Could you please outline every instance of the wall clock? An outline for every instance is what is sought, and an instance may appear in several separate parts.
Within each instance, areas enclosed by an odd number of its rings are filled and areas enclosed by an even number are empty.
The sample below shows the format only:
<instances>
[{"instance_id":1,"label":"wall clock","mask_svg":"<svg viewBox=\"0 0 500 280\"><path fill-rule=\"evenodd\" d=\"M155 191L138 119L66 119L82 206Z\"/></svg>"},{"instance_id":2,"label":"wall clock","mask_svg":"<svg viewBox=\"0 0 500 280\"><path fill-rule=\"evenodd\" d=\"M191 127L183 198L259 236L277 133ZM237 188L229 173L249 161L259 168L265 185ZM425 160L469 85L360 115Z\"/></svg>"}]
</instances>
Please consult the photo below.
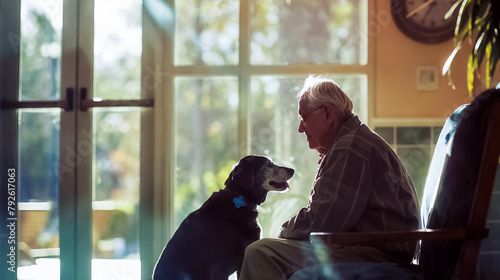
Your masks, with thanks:
<instances>
[{"instance_id":1,"label":"wall clock","mask_svg":"<svg viewBox=\"0 0 500 280\"><path fill-rule=\"evenodd\" d=\"M457 8L452 16L445 20L444 17L457 0L390 0L391 6L391 13L396 24L403 33L409 37L419 42L429 44L435 44L443 42L453 37L459 8Z\"/></svg>"}]
</instances>

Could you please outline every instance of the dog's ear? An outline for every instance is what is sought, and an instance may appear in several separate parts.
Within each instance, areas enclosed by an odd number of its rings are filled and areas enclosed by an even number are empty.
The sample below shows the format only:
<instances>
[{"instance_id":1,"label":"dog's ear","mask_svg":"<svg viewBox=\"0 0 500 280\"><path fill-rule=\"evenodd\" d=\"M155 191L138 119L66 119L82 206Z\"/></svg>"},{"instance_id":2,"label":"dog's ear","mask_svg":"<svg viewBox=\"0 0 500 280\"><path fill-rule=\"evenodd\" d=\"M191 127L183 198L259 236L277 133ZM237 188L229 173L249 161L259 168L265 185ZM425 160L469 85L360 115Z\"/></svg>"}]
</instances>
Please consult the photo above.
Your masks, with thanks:
<instances>
[{"instance_id":1,"label":"dog's ear","mask_svg":"<svg viewBox=\"0 0 500 280\"><path fill-rule=\"evenodd\" d=\"M256 158L252 156L247 156L240 160L240 162L238 163L230 174L229 178L230 177L232 181L241 187L249 190L253 188L254 182L254 172L258 172L258 166Z\"/></svg>"}]
</instances>

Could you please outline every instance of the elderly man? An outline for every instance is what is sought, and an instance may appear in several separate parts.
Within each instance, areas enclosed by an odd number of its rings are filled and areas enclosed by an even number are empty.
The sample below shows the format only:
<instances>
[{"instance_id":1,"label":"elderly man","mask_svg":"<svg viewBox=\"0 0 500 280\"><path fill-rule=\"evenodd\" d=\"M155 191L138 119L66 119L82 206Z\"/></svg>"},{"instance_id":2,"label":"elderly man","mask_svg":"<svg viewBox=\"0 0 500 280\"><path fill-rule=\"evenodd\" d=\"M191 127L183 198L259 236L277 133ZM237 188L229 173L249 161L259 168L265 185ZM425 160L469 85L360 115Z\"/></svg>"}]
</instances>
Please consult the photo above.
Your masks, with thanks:
<instances>
[{"instance_id":1,"label":"elderly man","mask_svg":"<svg viewBox=\"0 0 500 280\"><path fill-rule=\"evenodd\" d=\"M298 95L299 115L300 123L298 129L299 133L304 133L311 149L318 151L320 158L318 171L313 183L308 205L300 210L296 215L283 224L278 239L262 239L247 247L240 277L244 280L288 279L292 274L302 268L319 262L325 254L318 254L318 247L309 241L310 232L360 232L406 230L419 228L419 209L417 196L412 182L403 164L388 144L359 120L352 112L353 105L351 100L333 81L323 77L311 76L306 79L302 89ZM403 262L410 263L415 253L416 243L389 243L369 245L341 246L322 248L330 262Z\"/></svg>"}]
</instances>

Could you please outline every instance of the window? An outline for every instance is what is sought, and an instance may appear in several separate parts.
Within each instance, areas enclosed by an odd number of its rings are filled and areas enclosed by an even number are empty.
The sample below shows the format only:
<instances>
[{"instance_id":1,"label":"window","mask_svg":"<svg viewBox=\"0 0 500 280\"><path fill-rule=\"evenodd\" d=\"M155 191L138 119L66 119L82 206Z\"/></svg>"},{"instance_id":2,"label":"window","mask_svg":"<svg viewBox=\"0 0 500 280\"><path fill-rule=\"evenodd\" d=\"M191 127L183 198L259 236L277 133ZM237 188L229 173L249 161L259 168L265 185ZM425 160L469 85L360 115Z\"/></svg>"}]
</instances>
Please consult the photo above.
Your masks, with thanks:
<instances>
[{"instance_id":1,"label":"window","mask_svg":"<svg viewBox=\"0 0 500 280\"><path fill-rule=\"evenodd\" d=\"M291 189L286 194L270 193L265 203L260 207L259 220L263 229L263 237L275 237L282 224L292 216L297 213L299 209L307 205L310 190L318 165L316 164L319 158L317 152L309 149L304 135L298 133L297 107L296 94L302 86L304 77L299 75L266 75L260 76L256 75L252 77L250 90L251 94L251 153L265 155L271 157L276 163L295 168L295 175L290 182ZM342 87L355 102L365 97L351 93L364 92L366 85L366 78L362 75L332 75L331 78L338 82ZM364 117L366 111L360 111L357 107L354 112Z\"/></svg>"},{"instance_id":2,"label":"window","mask_svg":"<svg viewBox=\"0 0 500 280\"><path fill-rule=\"evenodd\" d=\"M429 169L429 166L432 159L433 152L443 125L427 126L404 126L376 126L375 130L396 152L403 162L409 173L414 183L420 201L422 200L425 183Z\"/></svg>"},{"instance_id":3,"label":"window","mask_svg":"<svg viewBox=\"0 0 500 280\"><path fill-rule=\"evenodd\" d=\"M298 133L297 104L295 97L308 74L327 74L335 80L353 100L356 112L364 122L368 119L368 84L369 78L367 20L368 1L361 0L355 1L332 0L328 1L295 0L289 1L261 0L244 1L227 0L184 0L175 2L175 25L173 36L171 65L167 68L173 79L174 126L173 130L175 162L173 194L174 231L190 212L198 208L215 191L222 189L232 166L245 154L267 155L277 163L295 168L296 172L290 184L292 189L286 193L270 193L266 201L259 209L259 220L262 226L264 237L275 237L281 225L306 204L317 166L318 154L309 149L303 136Z\"/></svg>"},{"instance_id":4,"label":"window","mask_svg":"<svg viewBox=\"0 0 500 280\"><path fill-rule=\"evenodd\" d=\"M274 65L284 65L304 63L310 63L323 64L327 63L344 64L367 64L367 57L365 24L366 18L366 1L344 1L340 0L320 1L294 0L285 2L278 0L259 0L251 2L251 25L250 60L251 64Z\"/></svg>"}]
</instances>

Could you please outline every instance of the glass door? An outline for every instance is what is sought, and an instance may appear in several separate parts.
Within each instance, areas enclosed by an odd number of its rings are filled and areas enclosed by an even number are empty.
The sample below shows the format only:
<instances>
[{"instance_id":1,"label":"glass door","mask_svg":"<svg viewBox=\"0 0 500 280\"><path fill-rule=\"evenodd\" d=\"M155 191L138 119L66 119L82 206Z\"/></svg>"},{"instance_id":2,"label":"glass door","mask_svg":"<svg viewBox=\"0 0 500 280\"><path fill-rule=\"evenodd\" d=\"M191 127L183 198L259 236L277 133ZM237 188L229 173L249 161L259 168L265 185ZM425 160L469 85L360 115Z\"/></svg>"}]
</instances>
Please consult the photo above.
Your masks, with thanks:
<instances>
[{"instance_id":1,"label":"glass door","mask_svg":"<svg viewBox=\"0 0 500 280\"><path fill-rule=\"evenodd\" d=\"M141 199L150 202L149 191L152 187L147 178L152 178L152 130L146 126L153 124L153 99L155 87L149 87L150 75L155 76L154 65L148 64L148 56L143 56L143 0L108 0L104 1L79 1L79 37L77 117L76 143L82 157L77 169L76 193L77 201L76 217L79 222L75 225L77 238L75 242L78 253L76 257L77 263L85 263L84 269L74 275L79 279L141 279L141 272L149 278L151 274L151 261L141 262L141 234L152 226L146 219L140 219L141 214L146 212L151 203L141 203ZM144 270L141 265L148 266Z\"/></svg>"},{"instance_id":2,"label":"glass door","mask_svg":"<svg viewBox=\"0 0 500 280\"><path fill-rule=\"evenodd\" d=\"M152 242L150 236L152 223L148 216L153 210L152 196L153 182L153 98L162 78L154 63L155 51L143 56L143 21L151 22L147 14L143 18L142 0L113 1L45 0L22 0L0 5L0 31L10 39L8 44L2 42L0 49L2 55L9 54L10 59L0 64L2 134L0 138L2 145L13 148L2 152L2 170L12 171L5 175L6 182L10 183L6 199L2 194L2 202L9 203L13 214L2 213L2 220L12 223L12 247L6 246L2 237L2 251L12 249L11 265L7 263L8 279L146 279L150 277L154 263L150 249Z\"/></svg>"},{"instance_id":3,"label":"glass door","mask_svg":"<svg viewBox=\"0 0 500 280\"><path fill-rule=\"evenodd\" d=\"M73 88L61 88L63 5L55 1L44 1L25 0L4 6L4 13L14 12L19 22L4 22L4 30L11 29L7 34L11 44L9 50L14 51L18 68L3 67L3 71L9 72L17 83L15 90L8 90L2 85L2 110L15 118L17 127L10 127L2 132L3 136L10 135L8 139L4 138L4 142L15 141L17 153L6 163L9 171L9 189L11 216L9 222L12 226L9 252L16 252L10 259L8 279L58 279L60 270L60 238L59 193L60 185L59 174L61 126L62 111L72 112ZM17 218L13 215L17 210Z\"/></svg>"},{"instance_id":4,"label":"glass door","mask_svg":"<svg viewBox=\"0 0 500 280\"><path fill-rule=\"evenodd\" d=\"M109 0L107 1L94 1L94 11L92 81L91 89L93 102L87 105L96 107L81 114L91 118L92 155L91 164L92 208L92 279L140 279L139 224L141 122L141 109L130 101L127 107L118 107L118 101L128 100L137 100L141 98L142 10L142 0ZM100 106L107 100L114 100L104 107Z\"/></svg>"}]
</instances>

